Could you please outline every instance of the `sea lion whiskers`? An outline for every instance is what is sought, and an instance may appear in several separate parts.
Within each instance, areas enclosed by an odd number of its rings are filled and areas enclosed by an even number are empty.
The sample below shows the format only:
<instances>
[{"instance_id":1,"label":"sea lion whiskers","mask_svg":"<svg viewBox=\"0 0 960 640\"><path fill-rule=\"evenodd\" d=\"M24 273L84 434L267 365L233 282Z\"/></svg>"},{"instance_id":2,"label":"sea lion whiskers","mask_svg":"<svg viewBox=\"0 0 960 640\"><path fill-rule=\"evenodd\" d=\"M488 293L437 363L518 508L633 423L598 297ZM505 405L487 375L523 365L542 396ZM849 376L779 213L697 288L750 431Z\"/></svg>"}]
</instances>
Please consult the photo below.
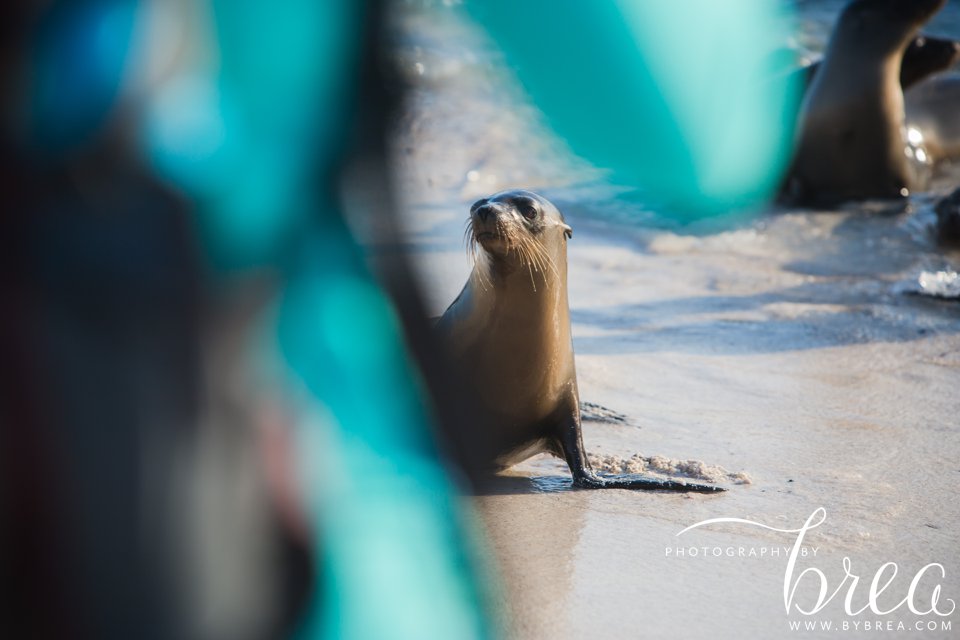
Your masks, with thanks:
<instances>
[{"instance_id":1,"label":"sea lion whiskers","mask_svg":"<svg viewBox=\"0 0 960 640\"><path fill-rule=\"evenodd\" d=\"M548 250L543 244L537 235L532 235L520 221L499 217L494 222L497 234L505 244L505 252L514 254L519 262L519 266L527 268L533 290L537 291L536 279L534 273L541 273L547 278L551 272L554 277L559 278L559 273ZM470 237L476 247L478 242L474 232ZM474 223L471 217L467 222L472 229Z\"/></svg>"},{"instance_id":2,"label":"sea lion whiskers","mask_svg":"<svg viewBox=\"0 0 960 640\"><path fill-rule=\"evenodd\" d=\"M540 269L545 275L548 268L553 273L554 277L559 278L560 276L559 272L553 259L546 247L540 242L540 241L535 240L533 244L536 250L536 257L540 265Z\"/></svg>"},{"instance_id":3,"label":"sea lion whiskers","mask_svg":"<svg viewBox=\"0 0 960 640\"><path fill-rule=\"evenodd\" d=\"M467 245L467 252L474 266L478 281L480 285L484 290L488 290L492 285L490 274L490 263L489 258L478 242L472 217L466 220L465 237Z\"/></svg>"},{"instance_id":4,"label":"sea lion whiskers","mask_svg":"<svg viewBox=\"0 0 960 640\"><path fill-rule=\"evenodd\" d=\"M526 264L531 283L534 292L537 292L536 282L533 274L534 270L534 261L529 242L518 242L516 246L518 254L520 258L521 265Z\"/></svg>"},{"instance_id":5,"label":"sea lion whiskers","mask_svg":"<svg viewBox=\"0 0 960 640\"><path fill-rule=\"evenodd\" d=\"M546 274L548 265L555 275L560 276L548 252L537 235L531 235L519 222L510 222L499 227L507 240L509 249L516 250L524 266L531 266L534 270Z\"/></svg>"},{"instance_id":6,"label":"sea lion whiskers","mask_svg":"<svg viewBox=\"0 0 960 640\"><path fill-rule=\"evenodd\" d=\"M527 235L522 235L518 246L521 262L526 264L529 272L534 291L536 291L536 286L533 273L535 271L542 274L547 277L547 264L553 265L546 254L545 249L539 240L534 237ZM554 267L554 275L558 275Z\"/></svg>"},{"instance_id":7,"label":"sea lion whiskers","mask_svg":"<svg viewBox=\"0 0 960 640\"><path fill-rule=\"evenodd\" d=\"M548 268L555 278L559 278L559 273L548 250L543 244L538 237L528 234L522 233L517 235L517 241L521 262L526 264L529 268L542 274L546 277L548 274Z\"/></svg>"},{"instance_id":8,"label":"sea lion whiskers","mask_svg":"<svg viewBox=\"0 0 960 640\"><path fill-rule=\"evenodd\" d=\"M530 245L531 239L519 225L513 221L507 221L502 218L498 217L495 222L498 234L505 241L507 253L513 252L517 255L521 267L526 266L530 279L533 290L535 293L537 289L533 273L533 262Z\"/></svg>"}]
</instances>

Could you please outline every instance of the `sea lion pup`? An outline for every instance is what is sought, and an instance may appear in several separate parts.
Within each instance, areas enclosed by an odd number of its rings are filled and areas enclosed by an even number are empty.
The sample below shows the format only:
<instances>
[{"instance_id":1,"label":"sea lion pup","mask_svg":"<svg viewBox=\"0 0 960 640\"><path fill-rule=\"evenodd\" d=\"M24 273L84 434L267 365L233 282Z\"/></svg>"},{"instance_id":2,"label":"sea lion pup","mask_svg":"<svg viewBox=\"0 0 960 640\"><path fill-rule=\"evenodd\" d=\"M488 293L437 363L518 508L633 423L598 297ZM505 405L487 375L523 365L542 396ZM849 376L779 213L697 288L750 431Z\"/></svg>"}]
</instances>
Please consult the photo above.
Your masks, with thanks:
<instances>
[{"instance_id":1,"label":"sea lion pup","mask_svg":"<svg viewBox=\"0 0 960 640\"><path fill-rule=\"evenodd\" d=\"M907 145L904 130L904 99L900 81L901 61L906 49L922 25L945 4L946 0L853 0L843 10L831 36L825 57L801 108L797 148L786 193L788 198L803 203L830 203L853 199L905 197L913 185L914 170L906 153Z\"/></svg>"},{"instance_id":2,"label":"sea lion pup","mask_svg":"<svg viewBox=\"0 0 960 640\"><path fill-rule=\"evenodd\" d=\"M935 76L927 79L905 93L906 124L908 137L925 149L931 162L960 159L960 73L949 73Z\"/></svg>"},{"instance_id":3,"label":"sea lion pup","mask_svg":"<svg viewBox=\"0 0 960 640\"><path fill-rule=\"evenodd\" d=\"M567 240L573 234L560 212L546 199L529 191L505 191L476 202L471 209L466 234L476 262L465 287L436 324L451 361L468 383L478 411L482 412L488 450L483 453L492 469L501 470L543 451L551 453L567 461L576 487L646 489L708 492L723 491L721 487L676 481L660 480L636 475L598 476L590 467L582 441L579 402L567 294Z\"/></svg>"}]
</instances>

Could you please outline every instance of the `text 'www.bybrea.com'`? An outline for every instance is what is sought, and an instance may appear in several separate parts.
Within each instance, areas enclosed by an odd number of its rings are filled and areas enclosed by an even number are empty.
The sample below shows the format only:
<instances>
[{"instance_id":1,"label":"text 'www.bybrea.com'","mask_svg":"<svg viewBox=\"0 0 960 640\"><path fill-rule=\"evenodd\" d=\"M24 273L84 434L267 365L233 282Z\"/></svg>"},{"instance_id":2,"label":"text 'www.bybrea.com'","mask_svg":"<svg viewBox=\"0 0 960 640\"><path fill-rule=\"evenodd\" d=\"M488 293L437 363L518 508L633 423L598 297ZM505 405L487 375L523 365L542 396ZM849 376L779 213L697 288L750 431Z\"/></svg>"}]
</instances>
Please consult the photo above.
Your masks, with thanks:
<instances>
[{"instance_id":1,"label":"text 'www.bybrea.com'","mask_svg":"<svg viewBox=\"0 0 960 640\"><path fill-rule=\"evenodd\" d=\"M793 620L787 621L790 631L828 632L832 631L869 632L948 632L952 630L952 620L917 620L913 621L897 620L842 620L837 622L830 620L811 620Z\"/></svg>"}]
</instances>

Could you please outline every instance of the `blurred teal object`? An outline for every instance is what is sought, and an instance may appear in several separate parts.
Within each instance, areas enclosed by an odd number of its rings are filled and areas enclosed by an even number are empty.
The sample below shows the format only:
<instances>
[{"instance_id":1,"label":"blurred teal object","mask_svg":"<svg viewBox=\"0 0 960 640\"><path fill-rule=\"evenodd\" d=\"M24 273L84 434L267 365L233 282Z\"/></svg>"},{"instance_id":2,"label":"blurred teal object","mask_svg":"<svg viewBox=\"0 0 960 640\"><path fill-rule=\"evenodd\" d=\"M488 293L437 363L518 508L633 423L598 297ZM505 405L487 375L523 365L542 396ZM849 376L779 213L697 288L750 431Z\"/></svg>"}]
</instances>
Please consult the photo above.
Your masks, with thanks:
<instances>
[{"instance_id":1,"label":"blurred teal object","mask_svg":"<svg viewBox=\"0 0 960 640\"><path fill-rule=\"evenodd\" d=\"M313 598L297 633L298 638L416 639L487 638L494 632L483 602L484 582L478 577L477 540L467 509L441 464L419 378L407 355L393 308L367 270L361 249L345 227L335 192L337 175L355 120L365 3L348 0L269 2L262 0L213 0L216 67L186 69L161 89L145 123L146 139L156 168L197 201L205 248L219 277L254 267L266 268L283 278L274 352L282 356L287 391L295 398L302 389L309 412L297 433L298 453L320 574Z\"/></svg>"},{"instance_id":2,"label":"blurred teal object","mask_svg":"<svg viewBox=\"0 0 960 640\"><path fill-rule=\"evenodd\" d=\"M144 131L159 173L182 186L202 204L201 229L215 264L225 267L240 267L282 261L281 248L301 231L307 211L304 206L311 180L321 179L344 148L351 110L353 72L361 50L355 33L362 25L363 3L297 0L276 4L257 1L234 2L215 0L209 3L215 22L204 44L220 64L183 69L162 86L147 115Z\"/></svg>"},{"instance_id":3,"label":"blurred teal object","mask_svg":"<svg viewBox=\"0 0 960 640\"><path fill-rule=\"evenodd\" d=\"M802 88L775 67L775 52L787 42L792 24L781 3L768 0L691 0L681 3L664 0L527 0L517 3L506 0L468 0L466 5L504 51L518 77L554 129L567 140L574 151L596 165L614 171L613 181L643 188L645 192L697 217L760 204L774 195L790 157L794 124Z\"/></svg>"},{"instance_id":4,"label":"blurred teal object","mask_svg":"<svg viewBox=\"0 0 960 640\"><path fill-rule=\"evenodd\" d=\"M402 344L398 322L387 299L366 273L346 228L330 222L303 247L303 264L284 292L278 331L283 355L304 386L323 403L323 411L302 425L299 433L301 466L306 480L304 484L318 539L318 562L324 575L299 638L432 638L489 638L492 629L480 602L484 599L475 572L479 559L471 556L477 546L472 524L464 519L466 509L439 463L439 455L426 428L430 421L422 399L423 395Z\"/></svg>"}]
</instances>

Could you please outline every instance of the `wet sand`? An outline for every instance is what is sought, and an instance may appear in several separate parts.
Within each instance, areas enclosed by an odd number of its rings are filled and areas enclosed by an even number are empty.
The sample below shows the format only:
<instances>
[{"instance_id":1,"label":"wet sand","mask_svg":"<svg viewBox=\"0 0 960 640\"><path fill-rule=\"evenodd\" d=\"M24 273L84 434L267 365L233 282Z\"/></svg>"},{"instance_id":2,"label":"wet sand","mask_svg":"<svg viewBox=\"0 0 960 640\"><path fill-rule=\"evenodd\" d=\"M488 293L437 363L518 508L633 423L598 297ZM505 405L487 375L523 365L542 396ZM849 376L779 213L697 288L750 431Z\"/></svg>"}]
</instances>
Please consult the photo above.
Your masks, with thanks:
<instances>
[{"instance_id":1,"label":"wet sand","mask_svg":"<svg viewBox=\"0 0 960 640\"><path fill-rule=\"evenodd\" d=\"M799 615L785 616L782 591L787 552L777 557L667 557L667 549L681 545L761 548L792 545L797 536L728 524L675 537L682 528L708 518L739 517L781 528L798 528L819 506L827 510L827 521L807 538L819 551L815 565L830 577L831 591L843 580L842 558L848 556L864 582L855 602L866 603L866 586L883 563L896 562L902 571L890 592L903 597L914 573L931 561L944 564L943 594L960 600L960 565L957 561L960 472L957 410L960 385L960 311L955 304L895 294L901 273L863 274L861 240L836 229L845 223L831 216L788 215L766 220L764 231L737 232L736 249L727 234L697 238L655 233L645 248L582 234L570 245L570 296L581 397L626 414L627 424L585 422L584 435L589 451L627 457L637 452L695 460L750 474L751 485L726 484L730 490L721 496L569 491L564 464L545 455L513 468L517 477L475 499L502 568L517 637L565 637L610 633L634 637L779 637ZM466 270L462 250L421 255L430 272L448 274L434 289L439 299L453 299ZM897 237L898 218L862 220L854 216L844 224L878 224L877 237ZM843 623L842 592L826 615L812 618ZM788 236L791 244L821 246L795 255L782 245ZM564 476L564 481L529 480L527 476ZM813 596L814 583L810 580L799 593ZM908 623L930 617L892 616ZM875 620L866 614L850 620Z\"/></svg>"},{"instance_id":2,"label":"wet sand","mask_svg":"<svg viewBox=\"0 0 960 640\"><path fill-rule=\"evenodd\" d=\"M717 496L570 490L564 464L550 457L533 458L472 499L483 520L503 580L502 607L517 638L634 637L722 638L833 637L846 621L853 635L877 634L864 624L882 622L885 638L901 635L943 638L960 636L960 611L946 617L913 614L903 605L892 614L844 613L846 587L815 616L784 612L784 579L788 551L798 536L743 524L719 524L675 535L687 526L710 518L737 517L783 529L798 529L819 507L826 509L826 522L806 534L807 551L793 574L814 566L825 573L831 594L844 580L843 557L861 578L851 602L855 610L867 605L870 582L883 563L897 562L899 573L878 601L887 610L906 597L912 577L928 563L942 563L946 576L928 570L916 587L915 607L927 611L935 584L942 584L939 610L950 610L949 597L960 602L960 499L960 304L904 294L903 290L921 271L960 266L960 255L941 254L930 241L931 207L939 191L915 196L902 211L874 205L829 212L771 211L748 223L710 230L649 225L642 207L625 213L615 189L538 127L536 113L496 74L497 56L454 18L437 26L415 11L405 19L399 58L417 87L396 144L406 223L406 248L419 268L433 313L439 314L459 292L471 267L461 240L469 203L480 195L519 185L541 191L564 211L575 232L569 246L569 295L581 399L623 414L624 421L584 422L584 439L590 452L627 458L635 454L697 461L748 474L751 484L728 484L729 492ZM798 588L795 602L809 608L816 599L817 580L808 573ZM833 624L832 630L791 631L790 621ZM917 623L936 622L937 630L914 631Z\"/></svg>"}]
</instances>

